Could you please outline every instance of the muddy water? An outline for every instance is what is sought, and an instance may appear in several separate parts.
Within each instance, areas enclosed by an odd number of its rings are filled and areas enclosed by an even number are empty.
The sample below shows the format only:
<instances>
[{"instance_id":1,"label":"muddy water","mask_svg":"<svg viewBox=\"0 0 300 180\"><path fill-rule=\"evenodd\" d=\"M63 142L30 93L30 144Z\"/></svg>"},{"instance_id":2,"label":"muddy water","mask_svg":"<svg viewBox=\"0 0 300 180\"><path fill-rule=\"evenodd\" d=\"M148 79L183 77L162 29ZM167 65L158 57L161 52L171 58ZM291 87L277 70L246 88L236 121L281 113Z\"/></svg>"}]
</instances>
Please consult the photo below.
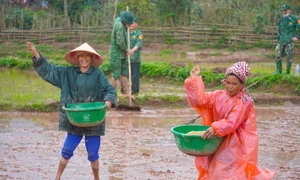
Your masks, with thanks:
<instances>
[{"instance_id":1,"label":"muddy water","mask_svg":"<svg viewBox=\"0 0 300 180\"><path fill-rule=\"evenodd\" d=\"M197 172L193 163L193 157L185 155L177 149L173 136L170 132L171 127L183 124L198 116L192 109L147 109L140 112L124 112L109 110L107 114L106 126L106 135L101 139L100 160L100 172L102 180L141 179L166 180L170 179L187 180L197 178ZM58 119L57 113L34 113L0 112L0 179L54 179L60 155L60 151L66 133L57 131ZM257 126L260 139L259 144L259 166L270 169L277 172L275 180L290 179L300 179L300 120L299 116L300 106L287 104L283 107L257 107ZM62 179L83 180L92 179L92 172L87 157L83 140L76 150L65 171ZM195 123L201 123L200 119Z\"/></svg>"}]
</instances>

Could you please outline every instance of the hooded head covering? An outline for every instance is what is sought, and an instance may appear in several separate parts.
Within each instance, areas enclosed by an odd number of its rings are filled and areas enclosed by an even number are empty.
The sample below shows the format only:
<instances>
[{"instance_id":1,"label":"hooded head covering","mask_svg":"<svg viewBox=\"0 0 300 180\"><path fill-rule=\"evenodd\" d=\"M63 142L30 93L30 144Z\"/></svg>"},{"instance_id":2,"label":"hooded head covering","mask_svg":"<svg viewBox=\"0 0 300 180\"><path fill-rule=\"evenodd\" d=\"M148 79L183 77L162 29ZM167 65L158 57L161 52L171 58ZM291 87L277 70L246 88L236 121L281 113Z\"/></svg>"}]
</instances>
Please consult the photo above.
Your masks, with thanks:
<instances>
[{"instance_id":1,"label":"hooded head covering","mask_svg":"<svg viewBox=\"0 0 300 180\"><path fill-rule=\"evenodd\" d=\"M87 52L93 55L92 57L91 64L93 67L98 66L102 64L103 63L103 59L102 58L89 44L85 43L74 49L65 55L65 60L71 64L78 66L80 65L77 57L77 53L82 51Z\"/></svg>"},{"instance_id":2,"label":"hooded head covering","mask_svg":"<svg viewBox=\"0 0 300 180\"><path fill-rule=\"evenodd\" d=\"M246 62L242 61L240 62L238 62L234 64L226 70L226 76L231 73L235 74L239 79L245 83L246 83L247 80L249 75L250 75L250 68Z\"/></svg>"}]
</instances>

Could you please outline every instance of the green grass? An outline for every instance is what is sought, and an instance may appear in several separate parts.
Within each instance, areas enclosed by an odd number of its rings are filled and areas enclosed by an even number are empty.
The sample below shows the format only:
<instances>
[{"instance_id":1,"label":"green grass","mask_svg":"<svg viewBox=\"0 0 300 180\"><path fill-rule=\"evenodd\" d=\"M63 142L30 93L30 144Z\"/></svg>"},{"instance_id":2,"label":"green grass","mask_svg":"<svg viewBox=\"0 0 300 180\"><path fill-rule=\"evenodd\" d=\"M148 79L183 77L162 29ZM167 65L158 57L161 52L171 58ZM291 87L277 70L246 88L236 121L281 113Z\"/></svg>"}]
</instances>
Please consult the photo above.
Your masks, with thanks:
<instances>
[{"instance_id":1,"label":"green grass","mask_svg":"<svg viewBox=\"0 0 300 180\"><path fill-rule=\"evenodd\" d=\"M7 110L13 109L18 110L28 110L49 111L53 110L53 107L47 106L45 102L50 99L57 102L59 101L60 91L59 89L41 79L33 69L31 60L32 56L28 51L24 43L15 42L4 46L0 49L0 83L0 110ZM194 66L194 62L186 60L186 51L182 50L168 49L160 49L162 50L149 53L142 56L141 72L142 76L140 89L140 93L136 100L136 103L146 103L152 99L155 105L156 102L165 102L165 105L171 105L182 101L181 98L185 96L183 81L189 76L189 72L192 66ZM268 61L266 62L252 62L248 64L251 68L251 73L246 86L259 81L255 86L251 87L250 92L266 92L277 93L283 95L287 93L284 91L276 91L273 87L285 87L290 95L300 95L300 77L296 77L292 75L290 77L274 75L275 65L274 61ZM234 63L230 62L204 62L198 61L201 68L201 74L207 88L211 90L223 88L220 82L225 76L224 73L226 69ZM39 52L45 56L51 63L59 65L69 65L64 59L64 55L70 50L66 49L58 49L57 47L42 45L36 45ZM105 60L101 68L108 76L110 75L109 66L109 56L108 52L103 50L99 52ZM225 49L208 49L208 56L217 56L229 52ZM257 56L267 56L267 54L262 54L256 53ZM222 70L214 74L213 72L218 68ZM297 63L293 63L292 73L294 71L294 67ZM283 66L283 72L285 72L285 60ZM119 89L116 90L120 94Z\"/></svg>"},{"instance_id":2,"label":"green grass","mask_svg":"<svg viewBox=\"0 0 300 180\"><path fill-rule=\"evenodd\" d=\"M19 109L23 107L30 106L34 106L45 105L45 101L48 99L51 99L55 101L59 101L60 90L52 85L39 78L36 72L23 71L12 69L1 69L0 78L0 84L1 82L0 91L0 104L13 104L13 109Z\"/></svg>"}]
</instances>

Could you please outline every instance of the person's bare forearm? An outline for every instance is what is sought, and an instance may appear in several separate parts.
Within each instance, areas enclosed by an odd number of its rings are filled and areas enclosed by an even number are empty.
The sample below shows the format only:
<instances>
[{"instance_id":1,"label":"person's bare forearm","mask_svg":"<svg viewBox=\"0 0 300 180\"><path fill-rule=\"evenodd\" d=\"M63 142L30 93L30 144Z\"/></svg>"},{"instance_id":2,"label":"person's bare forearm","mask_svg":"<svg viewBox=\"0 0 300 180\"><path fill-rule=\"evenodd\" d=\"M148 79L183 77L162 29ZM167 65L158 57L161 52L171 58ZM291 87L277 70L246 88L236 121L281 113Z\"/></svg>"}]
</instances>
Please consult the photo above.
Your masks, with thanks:
<instances>
[{"instance_id":1,"label":"person's bare forearm","mask_svg":"<svg viewBox=\"0 0 300 180\"><path fill-rule=\"evenodd\" d=\"M137 49L138 51L138 46L136 46L130 50L127 54L128 55L132 56Z\"/></svg>"},{"instance_id":2,"label":"person's bare forearm","mask_svg":"<svg viewBox=\"0 0 300 180\"><path fill-rule=\"evenodd\" d=\"M37 58L38 60L40 57L40 56L33 43L29 42L27 42L27 47L31 54Z\"/></svg>"}]
</instances>

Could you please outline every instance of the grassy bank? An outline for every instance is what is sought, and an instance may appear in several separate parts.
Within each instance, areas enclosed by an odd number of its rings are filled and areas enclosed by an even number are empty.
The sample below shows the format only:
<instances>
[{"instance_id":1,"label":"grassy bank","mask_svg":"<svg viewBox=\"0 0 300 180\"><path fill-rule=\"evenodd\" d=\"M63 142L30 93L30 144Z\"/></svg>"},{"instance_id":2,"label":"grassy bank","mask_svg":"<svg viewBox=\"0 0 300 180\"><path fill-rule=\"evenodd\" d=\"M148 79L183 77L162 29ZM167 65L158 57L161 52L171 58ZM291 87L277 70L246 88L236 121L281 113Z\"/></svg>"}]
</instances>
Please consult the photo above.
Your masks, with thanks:
<instances>
[{"instance_id":1,"label":"grassy bank","mask_svg":"<svg viewBox=\"0 0 300 180\"><path fill-rule=\"evenodd\" d=\"M13 43L7 46L3 45L0 54L0 110L38 111L56 111L59 104L59 98L60 90L41 79L33 69L31 60L32 56L27 51L24 43ZM170 57L172 54L167 55L161 52L157 52L157 56L160 57L159 54L166 59L164 62L158 62L154 59L148 59L143 61L141 65L141 76L142 74L140 93L136 98L135 104L140 106L159 107L180 107L188 105L185 96L183 85L184 80L189 76L189 71L194 64L193 60L182 63L174 63ZM270 93L280 97L287 95L293 97L300 95L300 77L294 76L277 75L270 73L273 69L267 66L262 67L252 62L251 67L252 73L249 78L246 85L250 94L265 93ZM222 88L220 81L224 78L224 70L233 62L219 63L206 63L201 64L202 71L201 74L208 90L213 90ZM51 63L64 66L68 65L62 58L68 49L42 45L36 46L42 54L48 58ZM100 67L106 74L109 77L111 73L109 69L109 64L107 59L104 64ZM127 104L127 99L119 97L121 103ZM103 58L108 58L106 53ZM259 99L264 99L260 95ZM119 89L117 89L119 95ZM271 103L271 101L265 101Z\"/></svg>"},{"instance_id":2,"label":"grassy bank","mask_svg":"<svg viewBox=\"0 0 300 180\"><path fill-rule=\"evenodd\" d=\"M34 71L28 70L21 70L1 68L0 79L1 86L0 89L0 110L34 111L41 111L48 112L57 110L59 103L59 98L60 90L40 78ZM184 83L172 80L172 82L166 78L153 78L143 77L141 80L140 94L136 98L135 104L144 107L183 107L188 105L185 95L183 84ZM277 75L271 75L267 77L261 76L253 77L249 78L249 82L253 82L252 84L248 83L248 87L252 87L248 89L248 93L252 94L263 93L269 93L277 95L277 97L272 97L264 101L260 101L265 97L259 96L260 104L266 103L266 104L274 102L278 104L283 104L284 101L275 99L279 97L289 95L291 99L295 99L295 96L299 95L300 88L299 90L300 79L297 77L289 77ZM209 91L212 90L221 88L219 81L211 80L211 83L206 83ZM120 104L127 104L128 100L119 96ZM210 82L210 79L204 76L206 82ZM118 88L118 95L121 95ZM290 100L285 97L285 101Z\"/></svg>"}]
</instances>

